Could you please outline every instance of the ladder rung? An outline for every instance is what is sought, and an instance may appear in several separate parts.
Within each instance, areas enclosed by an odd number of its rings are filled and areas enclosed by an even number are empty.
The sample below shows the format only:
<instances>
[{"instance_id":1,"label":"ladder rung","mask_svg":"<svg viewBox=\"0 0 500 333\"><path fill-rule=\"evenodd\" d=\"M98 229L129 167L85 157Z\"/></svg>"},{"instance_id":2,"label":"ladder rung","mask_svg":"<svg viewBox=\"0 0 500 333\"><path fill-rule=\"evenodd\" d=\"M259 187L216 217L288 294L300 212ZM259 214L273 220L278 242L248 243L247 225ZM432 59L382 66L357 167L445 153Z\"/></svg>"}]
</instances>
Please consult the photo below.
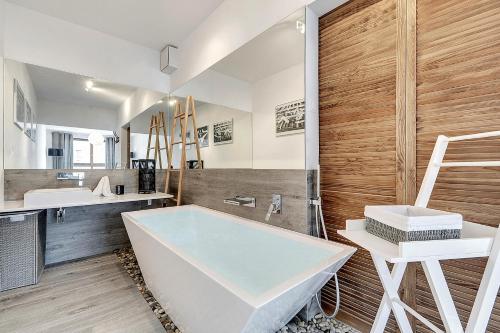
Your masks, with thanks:
<instances>
[{"instance_id":1,"label":"ladder rung","mask_svg":"<svg viewBox=\"0 0 500 333\"><path fill-rule=\"evenodd\" d=\"M174 142L173 145L182 144L182 141L178 142ZM186 143L186 145L192 145L197 143L194 142L190 142L192 143Z\"/></svg>"},{"instance_id":2,"label":"ladder rung","mask_svg":"<svg viewBox=\"0 0 500 333\"><path fill-rule=\"evenodd\" d=\"M175 118L185 117L185 113L181 113L183 114L179 114L174 117ZM188 117L193 115L191 114L193 113L190 113L189 112Z\"/></svg>"}]
</instances>

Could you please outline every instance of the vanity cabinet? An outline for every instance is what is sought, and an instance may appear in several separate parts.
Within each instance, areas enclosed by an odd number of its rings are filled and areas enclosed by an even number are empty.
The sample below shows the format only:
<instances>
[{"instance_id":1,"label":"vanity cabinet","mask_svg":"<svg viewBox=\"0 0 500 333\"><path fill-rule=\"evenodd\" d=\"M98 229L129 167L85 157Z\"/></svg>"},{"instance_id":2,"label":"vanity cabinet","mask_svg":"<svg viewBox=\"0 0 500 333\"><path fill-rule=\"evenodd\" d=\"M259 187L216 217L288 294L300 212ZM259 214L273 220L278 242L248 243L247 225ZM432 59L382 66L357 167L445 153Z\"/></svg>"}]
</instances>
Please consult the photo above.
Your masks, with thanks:
<instances>
[{"instance_id":1,"label":"vanity cabinet","mask_svg":"<svg viewBox=\"0 0 500 333\"><path fill-rule=\"evenodd\" d=\"M114 250L130 246L130 242L122 220L121 213L126 212L161 207L161 200L153 200L150 206L147 201L137 201L98 205L89 205L70 207L65 208L64 218L63 221L57 219L57 213L58 209L47 209L47 240L46 263L48 265L71 261L96 255L112 252Z\"/></svg>"}]
</instances>

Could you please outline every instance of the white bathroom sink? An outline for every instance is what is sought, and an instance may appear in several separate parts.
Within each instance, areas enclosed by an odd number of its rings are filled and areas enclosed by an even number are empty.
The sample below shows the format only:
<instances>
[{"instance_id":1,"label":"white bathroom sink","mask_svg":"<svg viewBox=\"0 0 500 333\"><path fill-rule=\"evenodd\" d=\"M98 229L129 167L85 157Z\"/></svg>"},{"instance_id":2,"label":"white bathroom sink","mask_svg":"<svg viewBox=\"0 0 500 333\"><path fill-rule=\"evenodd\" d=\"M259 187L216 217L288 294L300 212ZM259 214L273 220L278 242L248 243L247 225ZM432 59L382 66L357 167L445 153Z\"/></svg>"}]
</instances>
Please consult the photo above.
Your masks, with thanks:
<instances>
[{"instance_id":1,"label":"white bathroom sink","mask_svg":"<svg viewBox=\"0 0 500 333\"><path fill-rule=\"evenodd\" d=\"M30 190L24 194L24 206L46 206L59 205L63 206L69 204L81 203L91 201L96 199L91 190L86 187L80 187L76 188L69 188L47 189Z\"/></svg>"}]
</instances>

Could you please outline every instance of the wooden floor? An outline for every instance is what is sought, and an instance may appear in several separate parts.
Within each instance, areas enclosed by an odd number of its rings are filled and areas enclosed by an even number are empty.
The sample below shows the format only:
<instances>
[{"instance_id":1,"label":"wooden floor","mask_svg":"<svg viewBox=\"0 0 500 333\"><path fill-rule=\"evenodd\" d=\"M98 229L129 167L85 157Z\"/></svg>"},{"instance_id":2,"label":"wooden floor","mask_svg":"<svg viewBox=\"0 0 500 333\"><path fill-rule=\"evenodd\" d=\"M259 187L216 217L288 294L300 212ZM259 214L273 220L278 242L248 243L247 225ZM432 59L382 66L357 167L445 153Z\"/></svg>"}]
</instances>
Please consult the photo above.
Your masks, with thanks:
<instances>
[{"instance_id":1,"label":"wooden floor","mask_svg":"<svg viewBox=\"0 0 500 333\"><path fill-rule=\"evenodd\" d=\"M49 332L53 333L60 332L68 333L73 332L108 332L133 333L166 332L137 289L133 281L124 270L114 254L111 254L46 269L39 285L21 288L0 293L0 332Z\"/></svg>"}]
</instances>

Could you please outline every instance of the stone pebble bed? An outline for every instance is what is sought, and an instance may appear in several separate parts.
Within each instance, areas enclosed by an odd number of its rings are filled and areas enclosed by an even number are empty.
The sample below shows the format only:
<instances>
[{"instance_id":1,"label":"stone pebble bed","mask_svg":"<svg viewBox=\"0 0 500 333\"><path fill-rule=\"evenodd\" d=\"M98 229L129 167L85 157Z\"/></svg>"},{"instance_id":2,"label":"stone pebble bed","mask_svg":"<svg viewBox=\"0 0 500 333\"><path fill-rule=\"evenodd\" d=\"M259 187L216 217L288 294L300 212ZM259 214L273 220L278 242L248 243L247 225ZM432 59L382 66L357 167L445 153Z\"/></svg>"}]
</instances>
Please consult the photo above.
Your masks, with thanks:
<instances>
[{"instance_id":1,"label":"stone pebble bed","mask_svg":"<svg viewBox=\"0 0 500 333\"><path fill-rule=\"evenodd\" d=\"M167 333L181 333L162 307L156 300L147 288L132 248L128 248L114 251L122 265L129 275L134 281L138 289L148 304L151 309L159 320ZM347 325L335 319L328 319L321 315L317 315L310 322L305 322L297 317L293 318L288 324L276 333L358 333L358 331Z\"/></svg>"}]
</instances>

